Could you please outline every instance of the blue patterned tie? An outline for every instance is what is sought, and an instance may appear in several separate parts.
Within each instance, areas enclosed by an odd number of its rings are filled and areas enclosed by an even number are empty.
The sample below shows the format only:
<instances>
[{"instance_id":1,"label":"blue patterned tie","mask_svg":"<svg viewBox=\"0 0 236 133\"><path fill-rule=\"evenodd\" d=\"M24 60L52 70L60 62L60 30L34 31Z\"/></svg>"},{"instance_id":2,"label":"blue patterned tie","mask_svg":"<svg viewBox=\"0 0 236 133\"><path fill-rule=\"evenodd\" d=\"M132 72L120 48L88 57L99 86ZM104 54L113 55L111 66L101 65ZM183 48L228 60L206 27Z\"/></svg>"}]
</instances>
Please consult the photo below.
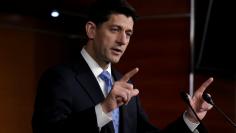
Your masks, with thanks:
<instances>
[{"instance_id":1,"label":"blue patterned tie","mask_svg":"<svg viewBox=\"0 0 236 133\"><path fill-rule=\"evenodd\" d=\"M107 71L103 71L99 76L105 83L105 92L107 96L110 91L112 87L112 81L110 73ZM119 131L119 108L117 108L113 110L112 112L113 126L114 124L115 133L118 133Z\"/></svg>"}]
</instances>

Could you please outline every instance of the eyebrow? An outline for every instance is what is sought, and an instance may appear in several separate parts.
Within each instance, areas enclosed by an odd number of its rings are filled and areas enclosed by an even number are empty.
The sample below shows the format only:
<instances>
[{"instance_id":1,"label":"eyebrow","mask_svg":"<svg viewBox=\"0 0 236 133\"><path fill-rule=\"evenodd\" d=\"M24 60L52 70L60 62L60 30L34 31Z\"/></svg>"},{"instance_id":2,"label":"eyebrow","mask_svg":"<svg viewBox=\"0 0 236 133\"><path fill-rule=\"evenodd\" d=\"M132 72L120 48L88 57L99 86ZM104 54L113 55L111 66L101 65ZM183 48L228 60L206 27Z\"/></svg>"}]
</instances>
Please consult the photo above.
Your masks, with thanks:
<instances>
[{"instance_id":1,"label":"eyebrow","mask_svg":"<svg viewBox=\"0 0 236 133\"><path fill-rule=\"evenodd\" d=\"M123 29L122 26L116 24L112 24L111 27L118 27L119 29ZM133 35L133 30L132 29L128 29L128 30L125 31L127 32L131 32Z\"/></svg>"}]
</instances>

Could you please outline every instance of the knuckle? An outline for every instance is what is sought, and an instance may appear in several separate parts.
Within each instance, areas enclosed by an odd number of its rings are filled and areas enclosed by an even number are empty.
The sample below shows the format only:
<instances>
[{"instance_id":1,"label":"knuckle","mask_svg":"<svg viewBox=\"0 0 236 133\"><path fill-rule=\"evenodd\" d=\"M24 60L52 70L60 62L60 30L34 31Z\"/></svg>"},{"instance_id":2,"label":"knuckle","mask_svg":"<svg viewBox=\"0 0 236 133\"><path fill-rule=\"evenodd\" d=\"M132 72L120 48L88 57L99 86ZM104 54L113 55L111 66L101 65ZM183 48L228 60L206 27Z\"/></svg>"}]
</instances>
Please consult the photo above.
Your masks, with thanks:
<instances>
[{"instance_id":1,"label":"knuckle","mask_svg":"<svg viewBox=\"0 0 236 133\"><path fill-rule=\"evenodd\" d=\"M134 85L130 83L129 82L129 87L132 88L134 87Z\"/></svg>"}]
</instances>

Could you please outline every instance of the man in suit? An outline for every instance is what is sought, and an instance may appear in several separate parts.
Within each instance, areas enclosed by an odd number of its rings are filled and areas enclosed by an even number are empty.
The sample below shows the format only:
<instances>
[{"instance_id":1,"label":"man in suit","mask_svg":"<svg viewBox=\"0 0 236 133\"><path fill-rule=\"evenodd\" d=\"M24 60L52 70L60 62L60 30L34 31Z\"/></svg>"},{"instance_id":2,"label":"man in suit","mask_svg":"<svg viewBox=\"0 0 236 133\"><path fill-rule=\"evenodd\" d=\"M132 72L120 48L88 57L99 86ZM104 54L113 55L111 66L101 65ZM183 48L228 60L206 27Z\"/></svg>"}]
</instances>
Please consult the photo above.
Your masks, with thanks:
<instances>
[{"instance_id":1,"label":"man in suit","mask_svg":"<svg viewBox=\"0 0 236 133\"><path fill-rule=\"evenodd\" d=\"M157 133L164 132L168 133L177 132L185 133L198 132L202 133L207 131L195 117L189 108L175 121L162 130L151 125L142 109L138 96L139 91L132 84L130 80L138 71L138 67L123 75L122 75L112 67L112 63L118 63L121 57L125 51L129 43L133 31L133 27L136 16L134 10L126 1L110 0L101 0L93 5L90 11L88 20L85 26L87 37L87 43L82 49L78 57L75 62L62 65L51 68L44 73L39 82L35 105L35 109L32 121L33 132L36 133ZM190 102L200 119L203 119L207 112L212 107L201 99L201 95L213 79L210 78L197 90L192 98L190 98ZM111 75L110 79L106 80L101 76L103 72L107 72L106 75ZM107 91L109 84L111 90Z\"/></svg>"}]
</instances>

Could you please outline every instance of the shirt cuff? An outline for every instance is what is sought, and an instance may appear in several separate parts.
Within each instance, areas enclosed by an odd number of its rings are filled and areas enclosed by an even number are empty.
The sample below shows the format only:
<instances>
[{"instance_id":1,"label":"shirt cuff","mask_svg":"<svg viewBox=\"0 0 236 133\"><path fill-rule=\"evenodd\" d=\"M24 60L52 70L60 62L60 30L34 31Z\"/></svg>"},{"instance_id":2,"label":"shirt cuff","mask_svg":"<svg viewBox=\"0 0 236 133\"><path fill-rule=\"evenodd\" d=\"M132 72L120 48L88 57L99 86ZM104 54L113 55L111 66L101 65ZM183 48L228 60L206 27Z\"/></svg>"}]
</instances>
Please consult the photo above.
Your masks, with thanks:
<instances>
[{"instance_id":1,"label":"shirt cuff","mask_svg":"<svg viewBox=\"0 0 236 133\"><path fill-rule=\"evenodd\" d=\"M198 122L199 123L194 123L189 120L188 119L186 116L186 112L184 112L183 117L183 119L186 124L191 131L194 132L196 128L197 128L200 123Z\"/></svg>"},{"instance_id":2,"label":"shirt cuff","mask_svg":"<svg viewBox=\"0 0 236 133\"><path fill-rule=\"evenodd\" d=\"M95 109L97 120L97 124L99 128L99 131L101 131L101 128L112 120L112 113L110 112L106 114L102 109L102 108L101 104L97 104L95 107Z\"/></svg>"}]
</instances>

